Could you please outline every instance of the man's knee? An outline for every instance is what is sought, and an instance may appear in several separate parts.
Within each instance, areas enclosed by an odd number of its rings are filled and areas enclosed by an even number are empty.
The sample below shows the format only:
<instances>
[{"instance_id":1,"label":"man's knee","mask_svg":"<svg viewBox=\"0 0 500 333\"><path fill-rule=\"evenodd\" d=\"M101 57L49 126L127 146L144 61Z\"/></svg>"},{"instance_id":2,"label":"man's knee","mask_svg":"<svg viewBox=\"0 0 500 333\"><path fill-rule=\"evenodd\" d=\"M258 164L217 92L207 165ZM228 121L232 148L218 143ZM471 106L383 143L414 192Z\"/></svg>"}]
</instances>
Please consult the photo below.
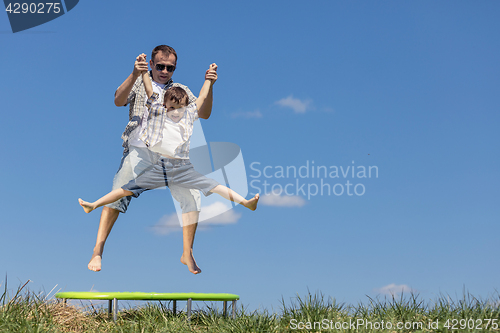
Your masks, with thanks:
<instances>
[{"instance_id":1,"label":"man's knee","mask_svg":"<svg viewBox=\"0 0 500 333\"><path fill-rule=\"evenodd\" d=\"M173 197L180 205L183 214L186 213L194 212L198 213L201 209L201 196L199 190L192 190L176 186L170 187L171 193Z\"/></svg>"},{"instance_id":2,"label":"man's knee","mask_svg":"<svg viewBox=\"0 0 500 333\"><path fill-rule=\"evenodd\" d=\"M116 209L110 207L104 206L101 213L101 217L100 222L103 223L109 223L109 222L113 223L115 222L119 215L120 211Z\"/></svg>"},{"instance_id":3,"label":"man's knee","mask_svg":"<svg viewBox=\"0 0 500 333\"><path fill-rule=\"evenodd\" d=\"M182 216L182 226L184 227L191 226L195 228L198 222L199 218L199 211L190 211L192 212L183 213Z\"/></svg>"}]
</instances>

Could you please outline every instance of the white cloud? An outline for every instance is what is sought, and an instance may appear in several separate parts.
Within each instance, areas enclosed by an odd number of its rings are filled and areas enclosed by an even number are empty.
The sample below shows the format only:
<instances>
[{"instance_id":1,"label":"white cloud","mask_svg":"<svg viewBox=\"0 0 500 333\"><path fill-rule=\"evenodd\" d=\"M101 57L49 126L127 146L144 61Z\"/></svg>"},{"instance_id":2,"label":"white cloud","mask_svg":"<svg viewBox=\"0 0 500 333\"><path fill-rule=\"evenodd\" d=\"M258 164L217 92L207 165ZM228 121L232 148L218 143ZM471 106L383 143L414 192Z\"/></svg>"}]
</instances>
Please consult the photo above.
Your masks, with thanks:
<instances>
[{"instance_id":1,"label":"white cloud","mask_svg":"<svg viewBox=\"0 0 500 333\"><path fill-rule=\"evenodd\" d=\"M224 203L218 201L208 206L202 206L199 218L199 224L198 226L199 230L206 230L213 226L220 225L234 224L240 219L242 215ZM164 215L152 228L155 233L161 235L166 235L173 232L182 231L182 228L180 224L179 219L176 213L171 213L173 214Z\"/></svg>"},{"instance_id":2,"label":"white cloud","mask_svg":"<svg viewBox=\"0 0 500 333\"><path fill-rule=\"evenodd\" d=\"M155 233L161 235L166 235L172 232L178 231L182 230L176 213L171 213L173 214L165 215L160 218L160 219L152 228Z\"/></svg>"},{"instance_id":3,"label":"white cloud","mask_svg":"<svg viewBox=\"0 0 500 333\"><path fill-rule=\"evenodd\" d=\"M228 205L224 203L218 201L206 207L202 207L201 210L199 219L203 225L220 224L230 224L235 223L241 218L241 214L236 212Z\"/></svg>"},{"instance_id":4,"label":"white cloud","mask_svg":"<svg viewBox=\"0 0 500 333\"><path fill-rule=\"evenodd\" d=\"M404 284L400 285L397 285L393 283L388 285L381 288L375 289L373 290L376 292L382 294L388 295L392 295L404 293L412 293L416 291L410 287Z\"/></svg>"},{"instance_id":5,"label":"white cloud","mask_svg":"<svg viewBox=\"0 0 500 333\"><path fill-rule=\"evenodd\" d=\"M288 107L294 110L295 113L305 113L310 107L312 103L312 101L308 100L302 101L299 99L293 97L293 95L289 96L274 103L284 107Z\"/></svg>"},{"instance_id":6,"label":"white cloud","mask_svg":"<svg viewBox=\"0 0 500 333\"><path fill-rule=\"evenodd\" d=\"M259 109L254 111L246 111L248 112L243 111L235 112L231 114L231 117L234 118L244 118L249 119L253 118L255 119L262 118L262 114Z\"/></svg>"},{"instance_id":7,"label":"white cloud","mask_svg":"<svg viewBox=\"0 0 500 333\"><path fill-rule=\"evenodd\" d=\"M287 207L303 207L306 203L305 199L299 196L294 196L280 195L276 193L271 193L266 195L261 196L259 203L270 206Z\"/></svg>"}]
</instances>

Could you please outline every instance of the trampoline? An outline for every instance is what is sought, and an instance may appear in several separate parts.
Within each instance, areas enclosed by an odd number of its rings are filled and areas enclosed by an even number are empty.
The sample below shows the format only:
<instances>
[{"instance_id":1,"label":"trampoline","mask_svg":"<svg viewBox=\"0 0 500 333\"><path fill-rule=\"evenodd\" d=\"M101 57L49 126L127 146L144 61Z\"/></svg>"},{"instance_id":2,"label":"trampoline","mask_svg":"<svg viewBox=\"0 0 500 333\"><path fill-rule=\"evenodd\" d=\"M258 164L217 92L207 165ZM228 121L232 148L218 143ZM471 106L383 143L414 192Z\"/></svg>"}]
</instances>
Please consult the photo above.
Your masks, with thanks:
<instances>
[{"instance_id":1,"label":"trampoline","mask_svg":"<svg viewBox=\"0 0 500 333\"><path fill-rule=\"evenodd\" d=\"M162 293L130 292L60 292L54 295L57 299L62 299L64 304L66 304L68 299L108 300L108 312L109 314L113 313L113 319L116 323L118 311L118 300L158 301L166 300L173 301L173 313L176 314L177 301L187 301L187 319L190 321L192 305L192 301L224 301L224 316L227 316L227 302L232 301L232 318L236 318L236 301L239 300L239 296L234 294L220 293Z\"/></svg>"}]
</instances>

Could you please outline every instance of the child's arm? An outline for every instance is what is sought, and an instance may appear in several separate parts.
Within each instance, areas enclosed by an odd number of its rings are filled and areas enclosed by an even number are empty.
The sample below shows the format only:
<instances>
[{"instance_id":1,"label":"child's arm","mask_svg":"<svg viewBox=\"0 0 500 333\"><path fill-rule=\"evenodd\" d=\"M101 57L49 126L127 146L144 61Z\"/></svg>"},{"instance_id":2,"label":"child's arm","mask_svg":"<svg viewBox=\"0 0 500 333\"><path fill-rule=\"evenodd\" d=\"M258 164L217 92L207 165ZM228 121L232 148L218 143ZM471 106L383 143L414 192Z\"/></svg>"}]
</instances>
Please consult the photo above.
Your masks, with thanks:
<instances>
[{"instance_id":1,"label":"child's arm","mask_svg":"<svg viewBox=\"0 0 500 333\"><path fill-rule=\"evenodd\" d=\"M153 89L150 77L148 71L142 71L142 78L146 93L148 98L150 98L153 94ZM146 55L144 54L140 55L143 57L143 61L146 61Z\"/></svg>"},{"instance_id":2,"label":"child's arm","mask_svg":"<svg viewBox=\"0 0 500 333\"><path fill-rule=\"evenodd\" d=\"M212 81L207 79L204 83L201 89L199 96L196 101L196 103L198 110L200 109L206 100L208 96L211 89Z\"/></svg>"},{"instance_id":3,"label":"child's arm","mask_svg":"<svg viewBox=\"0 0 500 333\"><path fill-rule=\"evenodd\" d=\"M196 103L198 110L198 114L200 118L204 119L208 119L211 113L213 98L213 85L217 79L217 66L214 62L213 64L211 64L209 69L206 73L205 80Z\"/></svg>"}]
</instances>

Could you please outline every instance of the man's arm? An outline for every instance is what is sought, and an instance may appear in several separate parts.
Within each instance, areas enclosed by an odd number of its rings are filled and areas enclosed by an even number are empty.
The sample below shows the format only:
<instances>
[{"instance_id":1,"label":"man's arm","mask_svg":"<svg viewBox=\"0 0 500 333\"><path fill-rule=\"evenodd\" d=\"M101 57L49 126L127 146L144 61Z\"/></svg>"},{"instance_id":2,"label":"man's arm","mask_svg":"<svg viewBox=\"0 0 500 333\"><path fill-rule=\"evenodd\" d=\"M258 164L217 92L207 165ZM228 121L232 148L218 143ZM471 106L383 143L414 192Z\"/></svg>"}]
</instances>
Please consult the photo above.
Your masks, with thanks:
<instances>
[{"instance_id":1,"label":"man's arm","mask_svg":"<svg viewBox=\"0 0 500 333\"><path fill-rule=\"evenodd\" d=\"M198 109L198 116L203 119L208 119L211 115L213 100L213 85L216 81L218 77L217 74L217 66L214 62L206 72L204 85L203 85L198 98L196 102Z\"/></svg>"},{"instance_id":2,"label":"man's arm","mask_svg":"<svg viewBox=\"0 0 500 333\"><path fill-rule=\"evenodd\" d=\"M116 106L122 106L126 105L128 97L136 80L140 76L143 71L148 71L148 65L145 60L146 54L142 54L137 57L135 62L133 71L127 78L118 88L115 93L115 99L114 101Z\"/></svg>"}]
</instances>

